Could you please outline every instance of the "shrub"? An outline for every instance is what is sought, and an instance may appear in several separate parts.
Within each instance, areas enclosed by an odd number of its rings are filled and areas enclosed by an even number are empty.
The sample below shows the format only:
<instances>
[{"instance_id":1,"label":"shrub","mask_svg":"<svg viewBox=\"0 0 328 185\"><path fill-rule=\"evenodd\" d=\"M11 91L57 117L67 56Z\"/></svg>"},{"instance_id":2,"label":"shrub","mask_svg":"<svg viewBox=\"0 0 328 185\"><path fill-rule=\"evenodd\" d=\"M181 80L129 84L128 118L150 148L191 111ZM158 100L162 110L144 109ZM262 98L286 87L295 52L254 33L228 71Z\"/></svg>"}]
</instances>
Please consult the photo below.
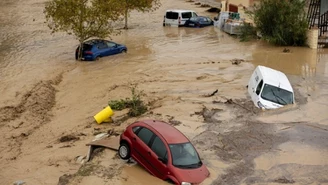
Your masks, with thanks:
<instances>
[{"instance_id":1,"label":"shrub","mask_svg":"<svg viewBox=\"0 0 328 185\"><path fill-rule=\"evenodd\" d=\"M293 45L300 46L305 45L306 41L306 33L308 28L306 15L305 8L305 1L299 0L262 0L257 6L255 5L253 10L248 13L254 18L254 22L258 31L259 31L263 38L271 43L278 45L284 45L282 46Z\"/></svg>"}]
</instances>

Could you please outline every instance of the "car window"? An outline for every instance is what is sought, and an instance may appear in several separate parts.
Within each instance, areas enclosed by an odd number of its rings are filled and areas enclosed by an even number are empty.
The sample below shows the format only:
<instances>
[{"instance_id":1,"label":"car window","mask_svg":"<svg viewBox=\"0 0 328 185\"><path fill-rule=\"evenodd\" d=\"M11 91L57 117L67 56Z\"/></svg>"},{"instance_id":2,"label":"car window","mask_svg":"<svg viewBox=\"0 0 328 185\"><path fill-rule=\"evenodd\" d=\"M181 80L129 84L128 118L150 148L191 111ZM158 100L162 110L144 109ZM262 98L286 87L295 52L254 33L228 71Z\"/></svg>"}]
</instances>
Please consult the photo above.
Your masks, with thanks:
<instances>
[{"instance_id":1,"label":"car window","mask_svg":"<svg viewBox=\"0 0 328 185\"><path fill-rule=\"evenodd\" d=\"M108 47L105 43L101 42L102 43L98 43L97 47L98 45L98 49L104 49Z\"/></svg>"},{"instance_id":2,"label":"car window","mask_svg":"<svg viewBox=\"0 0 328 185\"><path fill-rule=\"evenodd\" d=\"M167 155L166 156L167 150L164 143L163 142L158 136L156 136L152 143L151 148L154 153L156 153L157 156L163 158L161 159L165 159Z\"/></svg>"},{"instance_id":3,"label":"car window","mask_svg":"<svg viewBox=\"0 0 328 185\"><path fill-rule=\"evenodd\" d=\"M191 21L196 21L198 19L195 17L190 18Z\"/></svg>"},{"instance_id":4,"label":"car window","mask_svg":"<svg viewBox=\"0 0 328 185\"><path fill-rule=\"evenodd\" d=\"M194 11L192 14L192 17L197 17L198 16Z\"/></svg>"},{"instance_id":5,"label":"car window","mask_svg":"<svg viewBox=\"0 0 328 185\"><path fill-rule=\"evenodd\" d=\"M277 103L281 105L293 104L294 96L293 98L293 93L284 89L267 84L265 84L262 91L261 96L264 99L272 102Z\"/></svg>"},{"instance_id":6,"label":"car window","mask_svg":"<svg viewBox=\"0 0 328 185\"><path fill-rule=\"evenodd\" d=\"M166 14L166 18L169 19L178 19L178 13L176 12L167 12Z\"/></svg>"},{"instance_id":7,"label":"car window","mask_svg":"<svg viewBox=\"0 0 328 185\"><path fill-rule=\"evenodd\" d=\"M115 47L116 45L116 43L110 42L106 42L108 47Z\"/></svg>"},{"instance_id":8,"label":"car window","mask_svg":"<svg viewBox=\"0 0 328 185\"><path fill-rule=\"evenodd\" d=\"M149 142L153 135L153 132L146 128L141 128L137 135L147 146Z\"/></svg>"},{"instance_id":9,"label":"car window","mask_svg":"<svg viewBox=\"0 0 328 185\"><path fill-rule=\"evenodd\" d=\"M90 51L92 49L92 45L88 44L83 44L83 51Z\"/></svg>"},{"instance_id":10,"label":"car window","mask_svg":"<svg viewBox=\"0 0 328 185\"><path fill-rule=\"evenodd\" d=\"M141 127L137 126L135 127L132 128L132 129L135 134L139 129Z\"/></svg>"},{"instance_id":11,"label":"car window","mask_svg":"<svg viewBox=\"0 0 328 185\"><path fill-rule=\"evenodd\" d=\"M256 89L256 94L259 95L261 91L263 84L263 80L261 80Z\"/></svg>"},{"instance_id":12,"label":"car window","mask_svg":"<svg viewBox=\"0 0 328 185\"><path fill-rule=\"evenodd\" d=\"M190 12L186 12L182 13L182 18L184 18L184 19L192 17L192 13Z\"/></svg>"}]
</instances>

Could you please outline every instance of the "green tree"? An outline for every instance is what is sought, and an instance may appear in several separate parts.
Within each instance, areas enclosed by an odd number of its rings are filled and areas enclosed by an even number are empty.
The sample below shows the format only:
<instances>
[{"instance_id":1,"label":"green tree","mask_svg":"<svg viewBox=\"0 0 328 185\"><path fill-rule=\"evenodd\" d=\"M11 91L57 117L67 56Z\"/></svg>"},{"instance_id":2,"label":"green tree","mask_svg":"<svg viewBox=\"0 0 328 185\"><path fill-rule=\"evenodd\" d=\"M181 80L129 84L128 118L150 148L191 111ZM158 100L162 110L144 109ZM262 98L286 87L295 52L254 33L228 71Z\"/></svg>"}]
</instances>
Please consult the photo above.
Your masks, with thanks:
<instances>
[{"instance_id":1,"label":"green tree","mask_svg":"<svg viewBox=\"0 0 328 185\"><path fill-rule=\"evenodd\" d=\"M78 55L78 59L81 59L82 55L82 46L84 41L90 38L95 37L102 38L118 33L113 27L112 22L119 20L122 11L117 1L113 0L51 0L46 2L44 12L48 26L52 31L52 33L62 31L66 32L75 36L80 44Z\"/></svg>"},{"instance_id":2,"label":"green tree","mask_svg":"<svg viewBox=\"0 0 328 185\"><path fill-rule=\"evenodd\" d=\"M267 40L271 43L278 45L295 45L300 46L305 45L306 39L306 33L308 28L305 9L306 2L302 0L261 0L258 6L254 6L254 10L248 12L253 18L257 29L265 40Z\"/></svg>"},{"instance_id":3,"label":"green tree","mask_svg":"<svg viewBox=\"0 0 328 185\"><path fill-rule=\"evenodd\" d=\"M161 5L160 0L116 0L121 3L122 8L124 11L124 16L125 24L124 28L127 29L128 29L128 18L129 14L132 10L136 10L142 12L148 12L153 11L160 7Z\"/></svg>"}]
</instances>

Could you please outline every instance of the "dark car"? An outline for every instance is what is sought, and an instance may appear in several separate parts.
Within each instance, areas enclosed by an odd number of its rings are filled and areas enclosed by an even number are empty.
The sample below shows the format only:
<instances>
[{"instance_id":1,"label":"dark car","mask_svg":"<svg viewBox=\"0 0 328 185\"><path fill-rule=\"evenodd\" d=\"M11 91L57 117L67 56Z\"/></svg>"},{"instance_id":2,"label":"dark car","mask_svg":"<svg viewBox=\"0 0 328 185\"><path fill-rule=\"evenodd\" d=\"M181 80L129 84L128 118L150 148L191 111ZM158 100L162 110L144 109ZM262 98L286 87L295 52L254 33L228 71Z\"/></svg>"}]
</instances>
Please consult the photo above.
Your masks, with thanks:
<instances>
[{"instance_id":1,"label":"dark car","mask_svg":"<svg viewBox=\"0 0 328 185\"><path fill-rule=\"evenodd\" d=\"M89 61L97 60L102 57L116 54L120 53L125 52L127 51L127 47L125 45L119 44L116 43L111 41L99 39L93 39L91 40L86 41L83 43L82 54L82 60L91 60ZM78 55L79 47L77 47L75 54L75 58L78 59Z\"/></svg>"},{"instance_id":2,"label":"dark car","mask_svg":"<svg viewBox=\"0 0 328 185\"><path fill-rule=\"evenodd\" d=\"M198 16L196 17L192 17L190 18L186 21L184 26L189 27L202 27L214 25L214 21L208 17L202 16Z\"/></svg>"},{"instance_id":3,"label":"dark car","mask_svg":"<svg viewBox=\"0 0 328 185\"><path fill-rule=\"evenodd\" d=\"M128 126L124 132L120 135L120 145L118 153L121 159L127 160L131 157L153 175L163 180L179 185L191 185L198 184L207 178L210 174L208 170L201 160L196 150L187 137L174 127L164 122L155 120L144 120L135 122Z\"/></svg>"}]
</instances>

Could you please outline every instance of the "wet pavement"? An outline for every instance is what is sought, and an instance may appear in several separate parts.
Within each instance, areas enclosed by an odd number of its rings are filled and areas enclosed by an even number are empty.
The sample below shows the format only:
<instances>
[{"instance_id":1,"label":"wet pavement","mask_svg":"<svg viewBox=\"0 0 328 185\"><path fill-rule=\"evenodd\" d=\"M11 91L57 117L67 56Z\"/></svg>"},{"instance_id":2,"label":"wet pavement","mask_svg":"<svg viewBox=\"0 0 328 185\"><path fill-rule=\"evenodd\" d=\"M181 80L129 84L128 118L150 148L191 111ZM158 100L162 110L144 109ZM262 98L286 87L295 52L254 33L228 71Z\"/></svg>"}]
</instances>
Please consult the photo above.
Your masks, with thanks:
<instances>
[{"instance_id":1,"label":"wet pavement","mask_svg":"<svg viewBox=\"0 0 328 185\"><path fill-rule=\"evenodd\" d=\"M284 47L273 47L263 42L257 41L243 43L213 27L199 29L162 27L164 10L174 8L193 9L204 15L215 16L190 2L168 0L162 1L162 7L151 15L133 12L129 20L130 29L122 31L121 35L112 37L114 41L126 44L129 50L126 54L107 57L95 62L75 62L74 53L77 42L74 38L63 33L51 35L44 22L42 13L44 1L38 0L0 1L0 54L4 57L0 57L0 136L0 184L11 184L17 180L23 180L30 184L57 184L59 177L65 174L76 174L70 184L167 184L151 175L138 165L128 164L116 157L114 152L105 150L89 163L83 166L75 161L75 156L86 155L88 148L84 145L93 139L96 131L113 128L120 130L133 121L146 118L157 119L168 121L173 119L182 122L177 127L193 142L211 173L211 177L202 184L278 184L286 182L297 184L328 184L328 147L327 143L328 121L328 49L312 50L308 48L288 47L291 53L283 53ZM272 111L258 111L249 100L245 87L252 72L256 65L263 65L280 70L287 74L296 93L296 105ZM145 95L143 99L150 105L150 110L141 118L131 118L116 126L107 124L97 125L91 118L111 100L129 97L131 84L137 84L137 88L143 91ZM58 142L58 138L67 134L76 134L80 140L65 143ZM247 60L239 65L232 65L230 60L235 58ZM203 96L211 93L218 88L218 93L211 97ZM231 98L235 103L225 102Z\"/></svg>"}]
</instances>

